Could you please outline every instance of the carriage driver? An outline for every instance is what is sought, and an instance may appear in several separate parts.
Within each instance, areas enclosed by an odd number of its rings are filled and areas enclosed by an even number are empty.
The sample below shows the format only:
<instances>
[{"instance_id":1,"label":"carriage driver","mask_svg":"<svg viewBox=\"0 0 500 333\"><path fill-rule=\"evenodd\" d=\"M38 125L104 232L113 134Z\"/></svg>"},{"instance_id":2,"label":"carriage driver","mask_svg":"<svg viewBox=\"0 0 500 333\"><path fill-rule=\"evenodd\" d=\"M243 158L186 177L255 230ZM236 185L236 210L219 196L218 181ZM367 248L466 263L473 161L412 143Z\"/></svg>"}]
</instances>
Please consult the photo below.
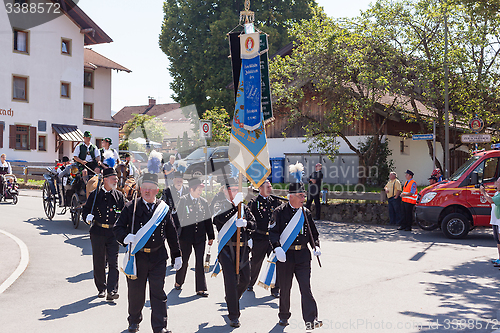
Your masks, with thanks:
<instances>
[{"instance_id":1,"label":"carriage driver","mask_svg":"<svg viewBox=\"0 0 500 333\"><path fill-rule=\"evenodd\" d=\"M84 131L84 141L77 145L73 153L74 160L77 162L78 167L82 172L83 179L86 181L88 180L88 176L87 167L94 171L97 174L101 173L99 167L102 163L101 164L100 152L95 145L90 142L92 136L90 131Z\"/></svg>"},{"instance_id":2,"label":"carriage driver","mask_svg":"<svg viewBox=\"0 0 500 333\"><path fill-rule=\"evenodd\" d=\"M108 137L104 138L101 144L100 155L101 155L101 159L104 165L108 167L109 167L106 162L106 158L110 157L114 159L114 165L117 165L121 163L118 152L114 149L110 147L112 143L112 139Z\"/></svg>"}]
</instances>

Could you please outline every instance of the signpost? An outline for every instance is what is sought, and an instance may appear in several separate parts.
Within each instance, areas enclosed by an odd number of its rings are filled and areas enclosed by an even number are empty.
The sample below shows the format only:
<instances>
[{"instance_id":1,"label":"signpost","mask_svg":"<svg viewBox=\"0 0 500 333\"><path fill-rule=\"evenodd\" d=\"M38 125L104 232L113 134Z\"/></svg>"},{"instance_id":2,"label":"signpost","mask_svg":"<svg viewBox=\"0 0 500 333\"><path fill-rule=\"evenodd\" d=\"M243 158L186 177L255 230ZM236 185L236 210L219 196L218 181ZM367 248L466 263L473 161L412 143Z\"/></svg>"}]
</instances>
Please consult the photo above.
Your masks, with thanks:
<instances>
[{"instance_id":1,"label":"signpost","mask_svg":"<svg viewBox=\"0 0 500 333\"><path fill-rule=\"evenodd\" d=\"M490 134L464 134L460 136L461 138L461 142L464 143L487 143L491 142L491 138L492 139Z\"/></svg>"},{"instance_id":2,"label":"signpost","mask_svg":"<svg viewBox=\"0 0 500 333\"><path fill-rule=\"evenodd\" d=\"M212 122L209 120L200 120L200 138L204 141L205 145L204 149L205 157L205 199L207 196L208 178L207 166L208 168L208 151L207 140L211 140L212 138Z\"/></svg>"},{"instance_id":3,"label":"signpost","mask_svg":"<svg viewBox=\"0 0 500 333\"><path fill-rule=\"evenodd\" d=\"M434 134L416 134L412 135L412 140L433 140L434 138Z\"/></svg>"}]
</instances>

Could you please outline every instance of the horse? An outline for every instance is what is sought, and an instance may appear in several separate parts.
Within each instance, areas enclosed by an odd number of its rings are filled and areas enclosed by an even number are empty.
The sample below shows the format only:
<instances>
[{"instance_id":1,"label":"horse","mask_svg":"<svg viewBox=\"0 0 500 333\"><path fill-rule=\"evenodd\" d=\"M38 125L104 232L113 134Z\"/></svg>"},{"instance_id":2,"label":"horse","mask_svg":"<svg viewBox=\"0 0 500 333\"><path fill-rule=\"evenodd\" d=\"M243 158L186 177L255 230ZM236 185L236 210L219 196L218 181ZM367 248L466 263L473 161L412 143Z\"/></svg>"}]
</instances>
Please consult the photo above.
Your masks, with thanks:
<instances>
[{"instance_id":1,"label":"horse","mask_svg":"<svg viewBox=\"0 0 500 333\"><path fill-rule=\"evenodd\" d=\"M118 177L117 190L122 192L128 200L131 200L135 191L137 191L137 184L135 180L132 176L129 176L129 170L128 165L124 163L120 163L114 167ZM86 191L87 199L91 192L97 188L98 178L97 174L87 181L86 187Z\"/></svg>"}]
</instances>

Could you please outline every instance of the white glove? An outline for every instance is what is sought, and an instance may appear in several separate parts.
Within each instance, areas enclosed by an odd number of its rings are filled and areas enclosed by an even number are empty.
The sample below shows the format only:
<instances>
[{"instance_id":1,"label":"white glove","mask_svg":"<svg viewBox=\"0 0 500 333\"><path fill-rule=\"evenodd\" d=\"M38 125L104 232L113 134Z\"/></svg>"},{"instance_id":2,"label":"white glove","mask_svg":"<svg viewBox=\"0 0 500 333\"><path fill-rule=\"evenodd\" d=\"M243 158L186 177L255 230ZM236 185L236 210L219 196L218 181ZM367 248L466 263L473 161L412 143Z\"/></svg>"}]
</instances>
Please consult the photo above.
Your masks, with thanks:
<instances>
[{"instance_id":1,"label":"white glove","mask_svg":"<svg viewBox=\"0 0 500 333\"><path fill-rule=\"evenodd\" d=\"M233 200L233 204L236 206L238 206L239 203L243 202L244 198L244 194L241 192L239 192L234 196Z\"/></svg>"},{"instance_id":2,"label":"white glove","mask_svg":"<svg viewBox=\"0 0 500 333\"><path fill-rule=\"evenodd\" d=\"M250 238L248 241L248 243L247 243L249 248L252 249L253 247L253 239Z\"/></svg>"},{"instance_id":3,"label":"white glove","mask_svg":"<svg viewBox=\"0 0 500 333\"><path fill-rule=\"evenodd\" d=\"M276 256L278 261L282 262L286 262L286 256L285 252L282 247L278 247L274 249Z\"/></svg>"},{"instance_id":4,"label":"white glove","mask_svg":"<svg viewBox=\"0 0 500 333\"><path fill-rule=\"evenodd\" d=\"M135 235L133 234L128 234L125 238L123 242L125 244L133 243L135 240Z\"/></svg>"},{"instance_id":5,"label":"white glove","mask_svg":"<svg viewBox=\"0 0 500 333\"><path fill-rule=\"evenodd\" d=\"M236 227L246 227L247 225L247 220L243 218L238 218L240 219L237 219L235 223Z\"/></svg>"},{"instance_id":6,"label":"white glove","mask_svg":"<svg viewBox=\"0 0 500 333\"><path fill-rule=\"evenodd\" d=\"M313 251L313 255L315 256L319 256L321 255L321 251L319 247L317 246L315 246L315 249Z\"/></svg>"},{"instance_id":7,"label":"white glove","mask_svg":"<svg viewBox=\"0 0 500 333\"><path fill-rule=\"evenodd\" d=\"M175 260L173 268L177 271L178 270L182 267L182 258L180 257L176 257Z\"/></svg>"},{"instance_id":8,"label":"white glove","mask_svg":"<svg viewBox=\"0 0 500 333\"><path fill-rule=\"evenodd\" d=\"M94 215L90 214L88 214L86 218L86 222L90 222L89 223L93 221L94 217Z\"/></svg>"}]
</instances>

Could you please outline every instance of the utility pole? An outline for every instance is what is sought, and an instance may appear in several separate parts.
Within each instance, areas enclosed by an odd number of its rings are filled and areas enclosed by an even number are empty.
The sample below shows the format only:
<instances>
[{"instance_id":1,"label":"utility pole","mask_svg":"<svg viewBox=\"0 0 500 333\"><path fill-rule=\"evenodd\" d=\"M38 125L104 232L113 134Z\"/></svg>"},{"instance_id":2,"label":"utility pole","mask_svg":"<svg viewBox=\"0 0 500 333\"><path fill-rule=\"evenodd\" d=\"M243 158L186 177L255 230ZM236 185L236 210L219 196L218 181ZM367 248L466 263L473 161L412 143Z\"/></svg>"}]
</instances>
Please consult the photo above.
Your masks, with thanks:
<instances>
[{"instance_id":1,"label":"utility pole","mask_svg":"<svg viewBox=\"0 0 500 333\"><path fill-rule=\"evenodd\" d=\"M445 82L445 134L444 157L444 174L445 180L449 178L450 165L449 150L449 101L448 78L449 73L448 58L448 37L447 14L447 1L445 0L444 29L445 29L444 34L445 43L444 54L444 60Z\"/></svg>"}]
</instances>

